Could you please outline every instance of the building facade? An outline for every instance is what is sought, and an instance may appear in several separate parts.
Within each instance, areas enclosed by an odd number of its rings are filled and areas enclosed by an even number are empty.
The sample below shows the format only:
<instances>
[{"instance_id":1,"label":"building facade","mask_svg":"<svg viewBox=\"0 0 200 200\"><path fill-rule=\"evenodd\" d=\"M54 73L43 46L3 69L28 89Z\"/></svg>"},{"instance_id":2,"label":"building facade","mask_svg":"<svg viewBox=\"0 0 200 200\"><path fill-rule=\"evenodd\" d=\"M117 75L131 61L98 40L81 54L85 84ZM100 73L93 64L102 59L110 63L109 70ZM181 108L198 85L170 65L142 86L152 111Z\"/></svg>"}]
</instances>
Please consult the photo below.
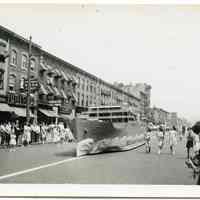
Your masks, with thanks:
<instances>
[{"instance_id":1,"label":"building facade","mask_svg":"<svg viewBox=\"0 0 200 200\"><path fill-rule=\"evenodd\" d=\"M152 116L152 122L156 124L164 124L168 126L172 125L171 124L171 118L170 120L171 114L169 112L161 108L155 107L154 106L151 110Z\"/></svg>"},{"instance_id":2,"label":"building facade","mask_svg":"<svg viewBox=\"0 0 200 200\"><path fill-rule=\"evenodd\" d=\"M32 54L30 62L30 69L31 85L38 82L38 88L31 90L31 97L30 114L33 119L38 119L46 117L51 118L65 117L74 114L75 110L79 112L85 109L89 106L108 105L128 105L138 115L141 111L141 99L127 91L117 87L81 69L61 59L42 49L42 47L32 42ZM8 52L9 56L5 61L0 63L0 111L4 112L8 111L11 113L21 117L26 117L27 74L29 55L29 41L17 34L1 26L0 27L0 56L7 52Z\"/></svg>"},{"instance_id":3,"label":"building facade","mask_svg":"<svg viewBox=\"0 0 200 200\"><path fill-rule=\"evenodd\" d=\"M130 94L131 94L139 99L140 99L140 103L139 108L140 117L142 120L146 120L149 121L150 119L150 112L151 100L150 102L151 96L151 86L145 83L138 83L134 85L132 84L124 85L123 83L119 83L115 82L114 85L119 88L125 91Z\"/></svg>"},{"instance_id":4,"label":"building facade","mask_svg":"<svg viewBox=\"0 0 200 200\"><path fill-rule=\"evenodd\" d=\"M35 83L39 86L34 89L31 89L30 105L30 114L31 118L37 120L38 115L41 116L43 115L50 119L51 118L57 119L59 114L67 114L71 113L75 106L76 97L75 96L75 89L77 82L68 63L65 62L43 50L39 45L32 43L32 55L30 61L30 71L31 87ZM0 26L0 54L4 54L2 53L8 50L9 56L5 61L0 63L1 72L0 76L1 82L0 92L2 105L0 109L2 112L10 111L10 118L12 118L12 114L19 116L17 117L26 118L27 87L26 89L29 54L29 41L13 32L5 28Z\"/></svg>"}]
</instances>

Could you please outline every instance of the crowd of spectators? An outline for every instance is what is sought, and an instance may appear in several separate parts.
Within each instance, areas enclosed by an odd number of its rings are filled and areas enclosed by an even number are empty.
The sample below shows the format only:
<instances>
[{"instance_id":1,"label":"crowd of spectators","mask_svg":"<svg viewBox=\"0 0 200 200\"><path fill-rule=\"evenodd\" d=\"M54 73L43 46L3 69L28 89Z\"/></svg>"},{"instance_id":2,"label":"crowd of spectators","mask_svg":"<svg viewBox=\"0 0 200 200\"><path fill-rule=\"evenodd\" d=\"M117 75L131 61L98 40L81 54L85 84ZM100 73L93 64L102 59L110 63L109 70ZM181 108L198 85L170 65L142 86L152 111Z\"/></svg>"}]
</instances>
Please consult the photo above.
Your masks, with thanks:
<instances>
[{"instance_id":1,"label":"crowd of spectators","mask_svg":"<svg viewBox=\"0 0 200 200\"><path fill-rule=\"evenodd\" d=\"M40 124L33 122L32 124L28 123L21 125L17 119L15 122L11 122L1 123L0 126L0 143L2 148L8 148L12 149L17 146L27 146L31 144L35 144L56 143L62 143L75 141L75 139L68 125L65 126L63 122L58 123L58 124L54 123L48 124L44 123Z\"/></svg>"}]
</instances>

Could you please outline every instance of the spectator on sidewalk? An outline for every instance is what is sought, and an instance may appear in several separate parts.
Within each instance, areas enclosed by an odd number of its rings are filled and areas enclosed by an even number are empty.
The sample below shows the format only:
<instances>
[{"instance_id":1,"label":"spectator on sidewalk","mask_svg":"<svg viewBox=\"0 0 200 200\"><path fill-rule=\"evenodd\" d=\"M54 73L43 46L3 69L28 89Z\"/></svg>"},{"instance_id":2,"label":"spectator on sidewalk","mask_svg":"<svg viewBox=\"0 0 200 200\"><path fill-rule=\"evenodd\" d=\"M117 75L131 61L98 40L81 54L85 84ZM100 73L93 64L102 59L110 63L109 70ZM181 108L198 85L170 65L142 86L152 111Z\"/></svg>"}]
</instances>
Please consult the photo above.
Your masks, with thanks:
<instances>
[{"instance_id":1,"label":"spectator on sidewalk","mask_svg":"<svg viewBox=\"0 0 200 200\"><path fill-rule=\"evenodd\" d=\"M1 145L4 146L6 139L5 127L3 123L0 125L1 142Z\"/></svg>"},{"instance_id":2,"label":"spectator on sidewalk","mask_svg":"<svg viewBox=\"0 0 200 200\"><path fill-rule=\"evenodd\" d=\"M10 147L10 143L11 131L11 123L9 122L5 125L6 139L6 145L8 149Z\"/></svg>"},{"instance_id":3,"label":"spectator on sidewalk","mask_svg":"<svg viewBox=\"0 0 200 200\"><path fill-rule=\"evenodd\" d=\"M38 124L34 121L32 125L31 126L31 130L32 134L31 139L31 143L38 143L39 141L40 132L40 128Z\"/></svg>"},{"instance_id":4,"label":"spectator on sidewalk","mask_svg":"<svg viewBox=\"0 0 200 200\"><path fill-rule=\"evenodd\" d=\"M23 141L23 145L26 146L31 143L31 128L29 123L27 122L24 126L24 133L23 137L24 135Z\"/></svg>"},{"instance_id":5,"label":"spectator on sidewalk","mask_svg":"<svg viewBox=\"0 0 200 200\"><path fill-rule=\"evenodd\" d=\"M47 137L47 128L44 122L43 123L41 126L41 139L43 145L46 141Z\"/></svg>"},{"instance_id":6,"label":"spectator on sidewalk","mask_svg":"<svg viewBox=\"0 0 200 200\"><path fill-rule=\"evenodd\" d=\"M19 140L18 142L19 139L20 134L21 136L21 131L20 127L19 122L17 119L16 122L14 125L14 129L16 137L16 145L19 145Z\"/></svg>"},{"instance_id":7,"label":"spectator on sidewalk","mask_svg":"<svg viewBox=\"0 0 200 200\"><path fill-rule=\"evenodd\" d=\"M68 142L72 142L76 140L75 139L69 126L67 124L66 130L67 140Z\"/></svg>"},{"instance_id":8,"label":"spectator on sidewalk","mask_svg":"<svg viewBox=\"0 0 200 200\"><path fill-rule=\"evenodd\" d=\"M16 150L14 149L16 145L16 136L15 129L15 125L14 122L11 128L10 141L10 152L12 152Z\"/></svg>"}]
</instances>

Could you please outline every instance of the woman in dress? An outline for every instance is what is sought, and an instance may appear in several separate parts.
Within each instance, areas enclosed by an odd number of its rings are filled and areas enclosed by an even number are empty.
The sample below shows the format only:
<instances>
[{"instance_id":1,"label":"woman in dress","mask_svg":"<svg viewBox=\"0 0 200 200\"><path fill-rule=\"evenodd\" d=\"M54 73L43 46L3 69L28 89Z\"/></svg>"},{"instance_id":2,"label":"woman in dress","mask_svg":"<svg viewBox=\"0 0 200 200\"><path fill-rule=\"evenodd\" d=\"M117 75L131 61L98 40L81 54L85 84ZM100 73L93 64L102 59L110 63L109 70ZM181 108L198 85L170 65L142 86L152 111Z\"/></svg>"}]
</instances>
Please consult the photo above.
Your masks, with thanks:
<instances>
[{"instance_id":1,"label":"woman in dress","mask_svg":"<svg viewBox=\"0 0 200 200\"><path fill-rule=\"evenodd\" d=\"M164 131L162 127L160 125L158 132L157 132L158 146L158 154L160 154L163 148L164 142Z\"/></svg>"},{"instance_id":2,"label":"woman in dress","mask_svg":"<svg viewBox=\"0 0 200 200\"><path fill-rule=\"evenodd\" d=\"M10 141L10 150L11 152L16 150L14 148L16 145L16 140L15 129L14 124L11 128Z\"/></svg>"},{"instance_id":3,"label":"woman in dress","mask_svg":"<svg viewBox=\"0 0 200 200\"><path fill-rule=\"evenodd\" d=\"M24 126L24 138L23 142L24 146L28 146L26 145L30 144L31 140L31 128L29 123L27 122Z\"/></svg>"},{"instance_id":4,"label":"woman in dress","mask_svg":"<svg viewBox=\"0 0 200 200\"><path fill-rule=\"evenodd\" d=\"M43 145L46 141L47 135L47 130L44 122L41 126L41 140Z\"/></svg>"},{"instance_id":5,"label":"woman in dress","mask_svg":"<svg viewBox=\"0 0 200 200\"><path fill-rule=\"evenodd\" d=\"M6 135L6 143L8 149L10 147L10 143L11 129L11 125L9 121L5 127Z\"/></svg>"},{"instance_id":6,"label":"woman in dress","mask_svg":"<svg viewBox=\"0 0 200 200\"><path fill-rule=\"evenodd\" d=\"M177 144L177 132L175 127L174 125L171 131L169 131L169 139L170 151L173 156L175 153L175 148Z\"/></svg>"},{"instance_id":7,"label":"woman in dress","mask_svg":"<svg viewBox=\"0 0 200 200\"><path fill-rule=\"evenodd\" d=\"M53 141L54 143L58 143L59 141L59 129L56 125L53 129L54 140Z\"/></svg>"}]
</instances>

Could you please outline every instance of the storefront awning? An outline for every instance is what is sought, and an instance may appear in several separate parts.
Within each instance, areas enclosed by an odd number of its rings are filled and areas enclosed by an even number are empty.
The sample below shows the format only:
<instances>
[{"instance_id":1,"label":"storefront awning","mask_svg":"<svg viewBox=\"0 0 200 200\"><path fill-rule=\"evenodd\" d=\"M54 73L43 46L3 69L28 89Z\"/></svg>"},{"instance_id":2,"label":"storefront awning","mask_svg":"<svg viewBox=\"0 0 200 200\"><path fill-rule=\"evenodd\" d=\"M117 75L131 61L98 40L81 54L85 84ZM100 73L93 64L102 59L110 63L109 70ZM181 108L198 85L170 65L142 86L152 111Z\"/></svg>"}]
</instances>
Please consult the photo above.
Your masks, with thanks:
<instances>
[{"instance_id":1,"label":"storefront awning","mask_svg":"<svg viewBox=\"0 0 200 200\"><path fill-rule=\"evenodd\" d=\"M0 111L3 112L13 112L11 107L7 104L4 103L0 103Z\"/></svg>"},{"instance_id":2,"label":"storefront awning","mask_svg":"<svg viewBox=\"0 0 200 200\"><path fill-rule=\"evenodd\" d=\"M55 74L55 71L52 66L48 65L47 66L48 70L47 74L52 75L50 74Z\"/></svg>"},{"instance_id":3,"label":"storefront awning","mask_svg":"<svg viewBox=\"0 0 200 200\"><path fill-rule=\"evenodd\" d=\"M72 76L73 85L74 84L78 84L78 81L76 77L74 76Z\"/></svg>"},{"instance_id":4,"label":"storefront awning","mask_svg":"<svg viewBox=\"0 0 200 200\"><path fill-rule=\"evenodd\" d=\"M67 97L64 91L65 90L61 90L62 97L65 99L67 99Z\"/></svg>"},{"instance_id":5,"label":"storefront awning","mask_svg":"<svg viewBox=\"0 0 200 200\"><path fill-rule=\"evenodd\" d=\"M16 113L15 114L21 117L26 117L26 108L15 107L11 107L12 111ZM30 117L34 117L34 116L31 112L30 110Z\"/></svg>"},{"instance_id":6,"label":"storefront awning","mask_svg":"<svg viewBox=\"0 0 200 200\"><path fill-rule=\"evenodd\" d=\"M47 95L48 93L48 92L45 88L43 84L40 84L39 94L42 94Z\"/></svg>"},{"instance_id":7,"label":"storefront awning","mask_svg":"<svg viewBox=\"0 0 200 200\"><path fill-rule=\"evenodd\" d=\"M50 87L52 86L47 85L47 88L48 94L54 94L54 92L52 88Z\"/></svg>"},{"instance_id":8,"label":"storefront awning","mask_svg":"<svg viewBox=\"0 0 200 200\"><path fill-rule=\"evenodd\" d=\"M48 117L58 117L58 115L54 112L56 111L51 110L39 109L40 113L41 112Z\"/></svg>"},{"instance_id":9,"label":"storefront awning","mask_svg":"<svg viewBox=\"0 0 200 200\"><path fill-rule=\"evenodd\" d=\"M62 76L60 71L57 69L54 70L55 74L56 77L61 77Z\"/></svg>"},{"instance_id":10,"label":"storefront awning","mask_svg":"<svg viewBox=\"0 0 200 200\"><path fill-rule=\"evenodd\" d=\"M53 87L54 93L54 95L58 97L62 97L61 93L59 91L56 87Z\"/></svg>"},{"instance_id":11,"label":"storefront awning","mask_svg":"<svg viewBox=\"0 0 200 200\"><path fill-rule=\"evenodd\" d=\"M44 63L40 63L40 71L47 71L48 70L48 66L47 68Z\"/></svg>"},{"instance_id":12,"label":"storefront awning","mask_svg":"<svg viewBox=\"0 0 200 200\"><path fill-rule=\"evenodd\" d=\"M77 98L75 94L75 93L72 92L72 97L77 103Z\"/></svg>"},{"instance_id":13,"label":"storefront awning","mask_svg":"<svg viewBox=\"0 0 200 200\"><path fill-rule=\"evenodd\" d=\"M62 71L61 70L61 75L63 80L66 81L68 81L69 80L65 73Z\"/></svg>"},{"instance_id":14,"label":"storefront awning","mask_svg":"<svg viewBox=\"0 0 200 200\"><path fill-rule=\"evenodd\" d=\"M46 67L49 69L47 70L52 70L52 67L50 65L46 65Z\"/></svg>"},{"instance_id":15,"label":"storefront awning","mask_svg":"<svg viewBox=\"0 0 200 200\"><path fill-rule=\"evenodd\" d=\"M75 118L73 117L72 114L67 115L65 114L60 114L59 117L60 118L68 120L71 120Z\"/></svg>"},{"instance_id":16,"label":"storefront awning","mask_svg":"<svg viewBox=\"0 0 200 200\"><path fill-rule=\"evenodd\" d=\"M66 75L68 78L69 83L71 81L73 81L73 79L71 75L70 74L66 74Z\"/></svg>"}]
</instances>

